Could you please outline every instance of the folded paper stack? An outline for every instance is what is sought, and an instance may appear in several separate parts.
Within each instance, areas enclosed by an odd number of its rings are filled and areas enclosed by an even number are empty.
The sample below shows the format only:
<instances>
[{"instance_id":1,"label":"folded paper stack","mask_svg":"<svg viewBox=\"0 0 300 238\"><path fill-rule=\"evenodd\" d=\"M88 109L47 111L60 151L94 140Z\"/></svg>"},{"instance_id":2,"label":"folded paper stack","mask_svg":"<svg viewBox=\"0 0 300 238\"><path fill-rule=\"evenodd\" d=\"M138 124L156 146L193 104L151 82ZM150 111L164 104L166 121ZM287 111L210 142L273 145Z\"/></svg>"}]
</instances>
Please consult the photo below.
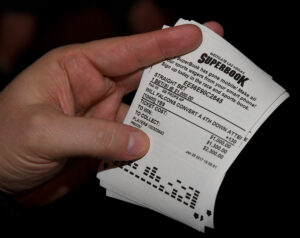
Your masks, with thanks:
<instances>
[{"instance_id":1,"label":"folded paper stack","mask_svg":"<svg viewBox=\"0 0 300 238\"><path fill-rule=\"evenodd\" d=\"M138 89L124 123L141 129L148 134L151 144L150 149L146 156L135 162L116 162L115 167L101 171L96 175L100 180L100 185L105 188L108 196L148 208L181 222L198 230L204 232L206 226L213 228L214 206L218 190L228 169L245 146L260 126L279 105L290 95L268 75L224 39L203 25L196 22L180 19L175 25L194 24L201 29L203 37L202 44L195 50L185 55L163 61L145 69Z\"/></svg>"}]
</instances>

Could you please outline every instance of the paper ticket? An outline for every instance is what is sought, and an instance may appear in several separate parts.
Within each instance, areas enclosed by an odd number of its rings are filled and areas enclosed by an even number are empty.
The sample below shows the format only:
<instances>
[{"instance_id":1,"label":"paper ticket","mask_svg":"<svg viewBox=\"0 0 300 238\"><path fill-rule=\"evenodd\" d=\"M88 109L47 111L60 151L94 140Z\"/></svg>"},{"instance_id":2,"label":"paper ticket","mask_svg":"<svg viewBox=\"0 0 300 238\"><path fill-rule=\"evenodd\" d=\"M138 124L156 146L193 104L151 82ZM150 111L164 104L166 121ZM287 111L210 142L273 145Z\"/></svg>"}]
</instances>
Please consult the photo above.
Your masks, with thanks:
<instances>
[{"instance_id":1,"label":"paper ticket","mask_svg":"<svg viewBox=\"0 0 300 238\"><path fill-rule=\"evenodd\" d=\"M206 226L213 227L214 205L219 188L228 169L259 127L278 106L289 96L285 89L272 80L272 77L259 68L245 56L224 39L206 27L194 21L188 21L181 19L175 25L194 24L201 29L203 37L201 45L194 51L182 56L163 61L145 70L133 102L123 123L142 129L149 136L151 144L149 151L142 159L132 162L116 162L117 167L100 172L96 175L100 180L100 185L107 189L107 195L111 197L146 207L170 217L203 232Z\"/></svg>"}]
</instances>

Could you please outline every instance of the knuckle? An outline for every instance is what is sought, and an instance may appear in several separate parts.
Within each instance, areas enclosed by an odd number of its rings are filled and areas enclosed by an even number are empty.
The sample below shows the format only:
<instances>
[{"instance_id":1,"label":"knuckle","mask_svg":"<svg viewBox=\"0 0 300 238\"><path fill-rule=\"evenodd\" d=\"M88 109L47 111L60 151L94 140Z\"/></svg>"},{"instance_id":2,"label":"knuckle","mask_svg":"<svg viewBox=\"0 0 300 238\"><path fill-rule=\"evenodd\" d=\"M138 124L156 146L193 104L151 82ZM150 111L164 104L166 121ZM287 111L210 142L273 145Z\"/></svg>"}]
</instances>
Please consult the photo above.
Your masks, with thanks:
<instances>
[{"instance_id":1,"label":"knuckle","mask_svg":"<svg viewBox=\"0 0 300 238\"><path fill-rule=\"evenodd\" d=\"M155 47L158 52L158 53L161 57L163 59L167 58L168 55L167 54L165 50L165 49L166 48L161 45L161 41L159 40L157 35L153 35L153 40Z\"/></svg>"},{"instance_id":2,"label":"knuckle","mask_svg":"<svg viewBox=\"0 0 300 238\"><path fill-rule=\"evenodd\" d=\"M106 151L111 152L113 150L116 138L116 129L114 127L108 126L110 127L106 127L103 132L102 130L100 133L100 140L103 150Z\"/></svg>"},{"instance_id":3,"label":"knuckle","mask_svg":"<svg viewBox=\"0 0 300 238\"><path fill-rule=\"evenodd\" d=\"M49 135L48 137L49 131L48 131L50 119L43 114L39 113L33 113L27 118L23 124L23 137L22 135L25 144L32 148L39 148L41 144L43 144L48 143L47 139L48 141Z\"/></svg>"},{"instance_id":4,"label":"knuckle","mask_svg":"<svg viewBox=\"0 0 300 238\"><path fill-rule=\"evenodd\" d=\"M125 37L124 40L124 46L126 53L125 55L131 55L131 57L130 58L134 60L134 65L139 65L143 66L144 64L144 56L143 58L141 52L135 49L129 41L129 38Z\"/></svg>"}]
</instances>

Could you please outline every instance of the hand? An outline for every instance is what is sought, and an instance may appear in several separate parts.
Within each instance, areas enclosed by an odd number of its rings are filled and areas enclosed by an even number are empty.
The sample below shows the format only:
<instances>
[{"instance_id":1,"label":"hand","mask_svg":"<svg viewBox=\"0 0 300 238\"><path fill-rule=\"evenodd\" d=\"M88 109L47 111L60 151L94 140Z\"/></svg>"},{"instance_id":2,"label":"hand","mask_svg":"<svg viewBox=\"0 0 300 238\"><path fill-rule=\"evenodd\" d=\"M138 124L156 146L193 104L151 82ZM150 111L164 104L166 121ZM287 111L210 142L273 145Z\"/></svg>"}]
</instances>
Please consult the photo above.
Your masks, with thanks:
<instances>
[{"instance_id":1,"label":"hand","mask_svg":"<svg viewBox=\"0 0 300 238\"><path fill-rule=\"evenodd\" d=\"M59 48L49 52L17 76L0 94L0 189L15 196L22 204L41 205L50 202L64 195L72 188L85 181L91 176L95 176L99 162L96 158L112 160L133 160L138 159L145 155L149 147L149 140L146 134L136 128L121 123L128 110L128 106L122 103L122 97L138 87L143 68L161 60L184 54L198 47L201 41L201 31L193 25L186 25L144 34L100 40L84 44L72 45ZM222 27L216 23L208 23L209 26L222 34Z\"/></svg>"}]
</instances>

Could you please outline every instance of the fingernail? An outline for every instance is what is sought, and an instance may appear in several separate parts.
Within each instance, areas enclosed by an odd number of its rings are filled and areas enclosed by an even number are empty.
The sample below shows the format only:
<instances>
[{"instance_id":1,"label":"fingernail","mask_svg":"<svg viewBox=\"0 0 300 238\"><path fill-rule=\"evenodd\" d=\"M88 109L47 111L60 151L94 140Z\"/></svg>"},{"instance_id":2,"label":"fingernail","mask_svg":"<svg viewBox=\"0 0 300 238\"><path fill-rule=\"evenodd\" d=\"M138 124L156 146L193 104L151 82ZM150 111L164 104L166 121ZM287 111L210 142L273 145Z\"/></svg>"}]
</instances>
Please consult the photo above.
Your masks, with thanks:
<instances>
[{"instance_id":1,"label":"fingernail","mask_svg":"<svg viewBox=\"0 0 300 238\"><path fill-rule=\"evenodd\" d=\"M127 151L128 155L135 155L137 156L142 154L140 153L144 150L146 141L145 142L145 137L142 133L138 132L132 132L130 135L128 142Z\"/></svg>"}]
</instances>

